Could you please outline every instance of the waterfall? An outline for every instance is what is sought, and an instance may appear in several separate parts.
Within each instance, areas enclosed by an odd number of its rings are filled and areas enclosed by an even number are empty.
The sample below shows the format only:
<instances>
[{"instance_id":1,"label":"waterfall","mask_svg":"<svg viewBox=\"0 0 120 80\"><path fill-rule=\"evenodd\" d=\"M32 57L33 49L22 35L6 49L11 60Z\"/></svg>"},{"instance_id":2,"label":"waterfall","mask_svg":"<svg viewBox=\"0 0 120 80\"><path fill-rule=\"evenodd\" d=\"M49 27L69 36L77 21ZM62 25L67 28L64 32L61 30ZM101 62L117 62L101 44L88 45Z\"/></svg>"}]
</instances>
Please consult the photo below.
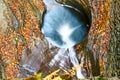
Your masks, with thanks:
<instances>
[{"instance_id":1,"label":"waterfall","mask_svg":"<svg viewBox=\"0 0 120 80\"><path fill-rule=\"evenodd\" d=\"M67 49L61 48L63 49L60 49L56 55L54 57L49 64L49 66L53 67L51 66L53 66L58 62L59 63L59 67L65 68L65 67L69 65L65 65L65 61L68 59L70 59L70 62L74 65L72 66L77 67L76 70L76 77L79 78L85 78L85 76L83 72L82 74L83 71L81 67L79 67L79 62L76 56L76 52L75 52L74 48L68 48L70 49L66 48ZM67 51L68 49L69 51L70 52ZM66 52L67 52L67 53L66 54Z\"/></svg>"},{"instance_id":2,"label":"waterfall","mask_svg":"<svg viewBox=\"0 0 120 80\"><path fill-rule=\"evenodd\" d=\"M47 10L49 10L55 6L57 5L61 5L59 4L54 0L43 0L44 4L45 3Z\"/></svg>"},{"instance_id":3,"label":"waterfall","mask_svg":"<svg viewBox=\"0 0 120 80\"><path fill-rule=\"evenodd\" d=\"M75 66L79 66L79 62L76 56L76 52L75 52L74 48L69 48L69 54L70 60L74 67ZM77 78L85 78L85 77L82 73L82 69L81 68L77 69L79 68L76 69L76 74Z\"/></svg>"}]
</instances>

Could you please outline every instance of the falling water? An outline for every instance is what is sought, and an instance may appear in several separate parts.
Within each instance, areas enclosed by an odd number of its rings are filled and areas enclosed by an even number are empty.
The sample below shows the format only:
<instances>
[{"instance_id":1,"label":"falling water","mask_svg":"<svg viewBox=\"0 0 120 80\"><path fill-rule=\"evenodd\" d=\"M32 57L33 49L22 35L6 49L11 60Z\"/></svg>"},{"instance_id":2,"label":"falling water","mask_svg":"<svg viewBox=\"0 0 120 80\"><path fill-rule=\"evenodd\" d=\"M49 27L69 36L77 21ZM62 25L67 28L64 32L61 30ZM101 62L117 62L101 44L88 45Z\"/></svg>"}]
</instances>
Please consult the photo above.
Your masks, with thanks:
<instances>
[{"instance_id":1,"label":"falling water","mask_svg":"<svg viewBox=\"0 0 120 80\"><path fill-rule=\"evenodd\" d=\"M58 52L51 61L49 65L49 66L53 66L57 63L55 62L59 62L59 67L65 68L65 67L69 65L64 65L67 63L65 61L70 59L70 63L74 64L72 65L78 68L76 68L76 74L77 78L85 78L84 72L83 74L82 72L82 68L80 67L79 66L79 62L76 56L76 52L75 52L74 48L69 48L69 52L67 51L68 49L60 49ZM77 66L78 66L78 67L77 67Z\"/></svg>"},{"instance_id":2,"label":"falling water","mask_svg":"<svg viewBox=\"0 0 120 80\"><path fill-rule=\"evenodd\" d=\"M60 49L56 55L55 55L51 61L50 60L49 66L53 66L56 62L62 62L60 61L65 62L63 61L65 56L67 56L65 54L66 50L64 49Z\"/></svg>"},{"instance_id":3,"label":"falling water","mask_svg":"<svg viewBox=\"0 0 120 80\"><path fill-rule=\"evenodd\" d=\"M57 5L61 5L59 4L54 0L43 0L43 1L47 7L46 6L47 10L49 10L57 4Z\"/></svg>"},{"instance_id":4,"label":"falling water","mask_svg":"<svg viewBox=\"0 0 120 80\"><path fill-rule=\"evenodd\" d=\"M74 48L69 48L69 54L70 60L74 67L75 66L79 66L79 62L76 56L76 52L75 52ZM82 68L80 66L79 70L77 67L76 70L76 74L77 78L85 78L85 77L82 73Z\"/></svg>"},{"instance_id":5,"label":"falling water","mask_svg":"<svg viewBox=\"0 0 120 80\"><path fill-rule=\"evenodd\" d=\"M53 71L59 68L63 68L63 69L67 70L71 68L71 62L73 66L78 66L79 64L79 62L76 56L76 52L75 52L74 48L65 49L63 48L59 49L55 49L53 45L51 45L44 40L45 41L39 41L39 43L36 47L32 47L30 50L32 51L28 51L28 49L25 53L26 53L26 52L30 54L25 56L25 54L22 56L22 60L23 64L22 64L24 68L25 69L31 72L38 72L40 69L45 77L47 75L49 74L47 73L49 71ZM82 73L82 69L80 66L80 68L76 70L76 74L77 78L85 78L84 73ZM46 51L46 50L51 50L47 52ZM44 44L44 46L40 46L42 45ZM47 69L47 72L45 72L46 71ZM44 62L44 66L43 64Z\"/></svg>"}]
</instances>

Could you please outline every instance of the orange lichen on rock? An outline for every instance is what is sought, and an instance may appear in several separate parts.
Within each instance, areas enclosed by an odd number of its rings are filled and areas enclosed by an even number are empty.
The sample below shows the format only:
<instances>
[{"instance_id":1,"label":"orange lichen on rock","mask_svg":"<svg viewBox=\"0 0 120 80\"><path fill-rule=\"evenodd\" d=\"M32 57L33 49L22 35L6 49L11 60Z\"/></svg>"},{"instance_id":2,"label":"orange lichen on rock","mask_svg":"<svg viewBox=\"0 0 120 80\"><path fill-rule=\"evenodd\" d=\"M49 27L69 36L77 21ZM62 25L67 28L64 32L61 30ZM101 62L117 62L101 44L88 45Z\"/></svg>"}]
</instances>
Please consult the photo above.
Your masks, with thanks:
<instances>
[{"instance_id":1,"label":"orange lichen on rock","mask_svg":"<svg viewBox=\"0 0 120 80\"><path fill-rule=\"evenodd\" d=\"M18 67L19 61L21 57L23 49L24 49L30 45L31 45L34 37L38 37L41 38L43 37L41 32L40 31L40 27L39 25L41 24L40 21L39 21L42 15L44 9L44 5L42 1L43 0L37 0L38 4L37 5L35 0L33 0L33 1L35 5L31 5L29 1L23 0L4 0L4 2L9 9L10 9L13 14L11 15L12 14L7 14L7 16L9 16L14 23L13 16L16 16L17 22L18 24L19 22L19 26L14 26L14 25L10 27L6 30L6 33L0 34L0 54L2 54L2 59L5 64L6 68L5 71L6 69L5 73L6 72L7 79L10 79L18 77ZM33 9L33 6L36 6L36 10L40 13L38 17L37 15L37 19L36 17ZM17 27L21 27L18 30Z\"/></svg>"},{"instance_id":2,"label":"orange lichen on rock","mask_svg":"<svg viewBox=\"0 0 120 80\"><path fill-rule=\"evenodd\" d=\"M106 57L109 45L110 37L110 30L111 30L109 25L110 19L111 0L105 0L107 1L103 0L99 0L95 2L95 0L91 1L89 1L93 8L93 15L94 13L93 17L94 17L93 19L92 26L90 30L89 37L89 43L94 45L92 47L94 53L97 54L99 53L99 60L101 75L105 74L104 73L105 63L107 61L106 58L108 57Z\"/></svg>"},{"instance_id":3,"label":"orange lichen on rock","mask_svg":"<svg viewBox=\"0 0 120 80\"><path fill-rule=\"evenodd\" d=\"M2 35L1 33L2 36L0 37L2 37L0 41L1 42L0 45L0 49L1 47L0 52L2 55L2 59L5 64L6 68L5 71L6 69L6 75L9 75L8 78L10 77L14 77L12 76L16 77L16 76L12 74L16 74L17 70L16 68L18 60L18 58L14 56L17 56L15 55L16 51L15 45L12 43L12 39L11 34L10 36L8 32L8 34L4 35L6 34Z\"/></svg>"},{"instance_id":4,"label":"orange lichen on rock","mask_svg":"<svg viewBox=\"0 0 120 80\"><path fill-rule=\"evenodd\" d=\"M2 58L4 62L5 64L6 62L6 75L8 79L15 78L18 76L18 68L19 60L22 54L23 49L30 46L35 37L43 38L41 37L43 37L41 32L40 32L41 18L42 15L44 10L44 5L42 1L43 0L4 0L5 3L8 4L7 6L11 11L13 13L13 17L15 15L19 24L20 29L16 30L16 27L14 26L15 30L11 30L13 29L10 27L7 29L6 33L2 34L0 34L0 54L2 54ZM111 4L110 6L111 0L98 0L96 3L95 0L89 0L90 4L92 5L95 16L94 20L93 18L92 26L90 30L89 37L89 41L87 41L91 44L93 44L92 47L94 53L100 53L100 62L101 75L103 75L104 67L106 59L106 55L108 48L110 37L110 28L109 24L110 16L110 10ZM5 14L6 18L7 17L11 14ZM81 47L82 46L78 46L77 49L80 49ZM89 64L90 66L92 65L90 64Z\"/></svg>"},{"instance_id":5,"label":"orange lichen on rock","mask_svg":"<svg viewBox=\"0 0 120 80\"><path fill-rule=\"evenodd\" d=\"M2 27L0 27L0 33L2 31Z\"/></svg>"}]
</instances>

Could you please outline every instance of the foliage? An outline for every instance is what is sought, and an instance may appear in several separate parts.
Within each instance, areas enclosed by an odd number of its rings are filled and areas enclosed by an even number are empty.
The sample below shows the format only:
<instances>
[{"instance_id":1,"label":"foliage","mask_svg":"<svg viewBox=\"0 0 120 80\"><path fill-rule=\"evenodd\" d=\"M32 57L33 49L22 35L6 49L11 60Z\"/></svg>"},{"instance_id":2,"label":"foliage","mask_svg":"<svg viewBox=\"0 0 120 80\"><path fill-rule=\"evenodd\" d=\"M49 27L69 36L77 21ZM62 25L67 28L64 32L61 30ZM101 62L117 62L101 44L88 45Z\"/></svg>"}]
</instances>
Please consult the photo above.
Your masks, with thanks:
<instances>
[{"instance_id":1,"label":"foliage","mask_svg":"<svg viewBox=\"0 0 120 80\"><path fill-rule=\"evenodd\" d=\"M38 74L28 78L22 79L25 80L42 80L42 74L40 73Z\"/></svg>"}]
</instances>

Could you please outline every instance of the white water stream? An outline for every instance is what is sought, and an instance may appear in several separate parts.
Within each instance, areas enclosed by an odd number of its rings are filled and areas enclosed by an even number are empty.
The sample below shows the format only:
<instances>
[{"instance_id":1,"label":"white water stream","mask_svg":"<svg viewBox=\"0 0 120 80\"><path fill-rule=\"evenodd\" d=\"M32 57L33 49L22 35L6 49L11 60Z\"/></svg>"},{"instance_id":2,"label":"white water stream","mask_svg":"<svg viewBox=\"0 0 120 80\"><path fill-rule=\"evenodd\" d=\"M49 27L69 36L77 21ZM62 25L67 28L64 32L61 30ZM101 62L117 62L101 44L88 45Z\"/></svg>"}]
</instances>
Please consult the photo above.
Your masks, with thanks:
<instances>
[{"instance_id":1,"label":"white water stream","mask_svg":"<svg viewBox=\"0 0 120 80\"><path fill-rule=\"evenodd\" d=\"M76 52L75 52L74 48L69 48L69 54L70 60L73 65L74 66L78 68L76 68L76 74L77 78L84 78L86 77L82 74L82 70L81 67L78 67L76 66L79 66L79 62L76 56Z\"/></svg>"},{"instance_id":2,"label":"white water stream","mask_svg":"<svg viewBox=\"0 0 120 80\"><path fill-rule=\"evenodd\" d=\"M76 67L76 77L79 78L85 78L85 77L82 72L82 68L79 66L79 62L76 56L76 52L75 52L74 48L71 48L67 49L60 49L58 52L51 61L49 65L50 66L51 66L55 65L56 61L57 63L58 61L60 66L63 66L63 68L65 67L63 65L65 64L65 58L68 59L70 59L70 62L74 65L72 66ZM66 53L66 52L68 49L69 51Z\"/></svg>"}]
</instances>

